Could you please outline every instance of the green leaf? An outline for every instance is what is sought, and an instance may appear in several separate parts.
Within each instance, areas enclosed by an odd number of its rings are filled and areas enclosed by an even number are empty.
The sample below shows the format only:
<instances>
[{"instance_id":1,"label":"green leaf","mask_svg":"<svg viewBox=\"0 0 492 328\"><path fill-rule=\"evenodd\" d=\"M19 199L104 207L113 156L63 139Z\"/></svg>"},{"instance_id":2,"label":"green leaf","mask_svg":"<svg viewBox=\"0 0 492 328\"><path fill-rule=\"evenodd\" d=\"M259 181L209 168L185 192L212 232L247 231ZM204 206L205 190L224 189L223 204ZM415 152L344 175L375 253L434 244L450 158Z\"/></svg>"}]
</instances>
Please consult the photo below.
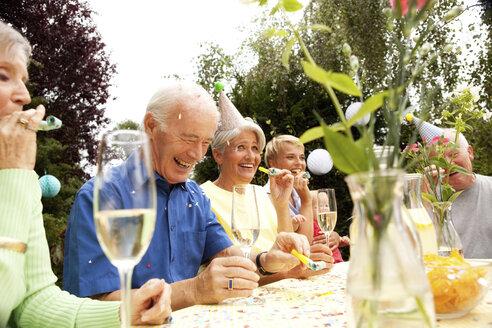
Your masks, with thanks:
<instances>
[{"instance_id":1,"label":"green leaf","mask_svg":"<svg viewBox=\"0 0 492 328\"><path fill-rule=\"evenodd\" d=\"M368 160L364 151L356 143L346 136L338 132L333 131L327 125L322 125L325 145L332 158L334 165L341 171L347 174L349 174L366 171L368 170Z\"/></svg>"},{"instance_id":2,"label":"green leaf","mask_svg":"<svg viewBox=\"0 0 492 328\"><path fill-rule=\"evenodd\" d=\"M316 65L310 63L306 61L301 61L305 74L310 78L315 81L323 85L327 84L335 89L350 95L358 96L362 96L360 91L353 81L349 76L345 74L328 72L322 68Z\"/></svg>"},{"instance_id":3,"label":"green leaf","mask_svg":"<svg viewBox=\"0 0 492 328\"><path fill-rule=\"evenodd\" d=\"M382 92L372 96L365 100L362 106L359 110L347 123L350 127L351 126L359 119L368 114L372 113L378 109L383 106L385 97L387 97L388 93L389 92L386 91Z\"/></svg>"},{"instance_id":4,"label":"green leaf","mask_svg":"<svg viewBox=\"0 0 492 328\"><path fill-rule=\"evenodd\" d=\"M304 144L317 139L323 137L323 130L321 126L316 126L318 127L311 128L306 131L300 136L299 141L300 143Z\"/></svg>"},{"instance_id":5,"label":"green leaf","mask_svg":"<svg viewBox=\"0 0 492 328\"><path fill-rule=\"evenodd\" d=\"M462 191L455 192L448 200L449 202L453 202L464 190L460 190Z\"/></svg>"},{"instance_id":6,"label":"green leaf","mask_svg":"<svg viewBox=\"0 0 492 328\"><path fill-rule=\"evenodd\" d=\"M422 193L421 195L424 200L430 203L434 203L438 201L437 200L433 195L426 193Z\"/></svg>"},{"instance_id":7,"label":"green leaf","mask_svg":"<svg viewBox=\"0 0 492 328\"><path fill-rule=\"evenodd\" d=\"M325 25L321 24L316 24L307 26L301 28L301 30L311 29L312 30L321 30L329 32L332 32L332 29L329 27Z\"/></svg>"},{"instance_id":8,"label":"green leaf","mask_svg":"<svg viewBox=\"0 0 492 328\"><path fill-rule=\"evenodd\" d=\"M282 0L282 5L285 10L289 12L294 12L299 10L303 8L303 5L296 0Z\"/></svg>"},{"instance_id":9,"label":"green leaf","mask_svg":"<svg viewBox=\"0 0 492 328\"><path fill-rule=\"evenodd\" d=\"M361 97L362 94L355 83L348 75L340 73L328 73L328 78L326 81L330 86L346 94Z\"/></svg>"},{"instance_id":10,"label":"green leaf","mask_svg":"<svg viewBox=\"0 0 492 328\"><path fill-rule=\"evenodd\" d=\"M277 5L273 7L269 15L270 15L270 16L275 14L280 8L280 3L277 4Z\"/></svg>"},{"instance_id":11,"label":"green leaf","mask_svg":"<svg viewBox=\"0 0 492 328\"><path fill-rule=\"evenodd\" d=\"M270 38L274 36L276 31L276 30L273 26L273 28L268 29L263 32L263 36L267 38Z\"/></svg>"},{"instance_id":12,"label":"green leaf","mask_svg":"<svg viewBox=\"0 0 492 328\"><path fill-rule=\"evenodd\" d=\"M321 84L325 83L327 78L328 72L316 65L314 65L306 61L301 61L301 63L303 67L304 72L308 77L317 82Z\"/></svg>"},{"instance_id":13,"label":"green leaf","mask_svg":"<svg viewBox=\"0 0 492 328\"><path fill-rule=\"evenodd\" d=\"M266 4L268 0L259 0L259 5L262 6Z\"/></svg>"},{"instance_id":14,"label":"green leaf","mask_svg":"<svg viewBox=\"0 0 492 328\"><path fill-rule=\"evenodd\" d=\"M323 129L321 126L316 126L318 127L311 128L306 131L300 136L299 141L300 143L304 144L320 138L324 136ZM345 129L345 127L340 123L336 123L325 127L335 132L340 131L346 130Z\"/></svg>"},{"instance_id":15,"label":"green leaf","mask_svg":"<svg viewBox=\"0 0 492 328\"><path fill-rule=\"evenodd\" d=\"M289 71L289 61L292 48L296 39L295 37L292 37L287 43L283 51L282 56L282 63L285 68Z\"/></svg>"}]
</instances>

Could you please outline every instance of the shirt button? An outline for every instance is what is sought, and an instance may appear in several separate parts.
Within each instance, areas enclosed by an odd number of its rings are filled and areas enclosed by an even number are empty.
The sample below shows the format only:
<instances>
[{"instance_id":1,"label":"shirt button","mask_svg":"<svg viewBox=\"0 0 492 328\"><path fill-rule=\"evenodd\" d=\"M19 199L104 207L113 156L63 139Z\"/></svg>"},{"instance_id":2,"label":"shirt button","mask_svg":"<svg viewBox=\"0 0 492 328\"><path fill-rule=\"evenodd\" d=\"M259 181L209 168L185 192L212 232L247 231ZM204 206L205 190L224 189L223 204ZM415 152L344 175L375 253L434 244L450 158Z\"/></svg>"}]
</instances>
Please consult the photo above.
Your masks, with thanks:
<instances>
[{"instance_id":1,"label":"shirt button","mask_svg":"<svg viewBox=\"0 0 492 328\"><path fill-rule=\"evenodd\" d=\"M172 225L170 229L172 230L170 231L174 231L174 225Z\"/></svg>"},{"instance_id":2,"label":"shirt button","mask_svg":"<svg viewBox=\"0 0 492 328\"><path fill-rule=\"evenodd\" d=\"M174 254L171 259L171 262L174 262L175 256L174 258Z\"/></svg>"}]
</instances>

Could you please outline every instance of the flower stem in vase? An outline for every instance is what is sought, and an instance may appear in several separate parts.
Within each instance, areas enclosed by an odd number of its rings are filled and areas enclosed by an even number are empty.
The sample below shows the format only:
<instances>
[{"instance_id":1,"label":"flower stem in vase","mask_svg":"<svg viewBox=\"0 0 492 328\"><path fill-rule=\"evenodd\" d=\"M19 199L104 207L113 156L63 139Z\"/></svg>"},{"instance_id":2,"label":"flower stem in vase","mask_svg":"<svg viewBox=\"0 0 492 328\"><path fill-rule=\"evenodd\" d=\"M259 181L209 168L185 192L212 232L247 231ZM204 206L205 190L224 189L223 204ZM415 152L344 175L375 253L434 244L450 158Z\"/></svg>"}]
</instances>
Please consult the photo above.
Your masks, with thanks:
<instances>
[{"instance_id":1,"label":"flower stem in vase","mask_svg":"<svg viewBox=\"0 0 492 328\"><path fill-rule=\"evenodd\" d=\"M377 172L353 174L345 178L360 219L358 239L349 266L347 278L347 314L350 328L386 327L394 326L410 328L435 327L433 299L422 261L417 256L411 243L410 236L404 231L401 212L403 172L399 170L382 170Z\"/></svg>"}]
</instances>

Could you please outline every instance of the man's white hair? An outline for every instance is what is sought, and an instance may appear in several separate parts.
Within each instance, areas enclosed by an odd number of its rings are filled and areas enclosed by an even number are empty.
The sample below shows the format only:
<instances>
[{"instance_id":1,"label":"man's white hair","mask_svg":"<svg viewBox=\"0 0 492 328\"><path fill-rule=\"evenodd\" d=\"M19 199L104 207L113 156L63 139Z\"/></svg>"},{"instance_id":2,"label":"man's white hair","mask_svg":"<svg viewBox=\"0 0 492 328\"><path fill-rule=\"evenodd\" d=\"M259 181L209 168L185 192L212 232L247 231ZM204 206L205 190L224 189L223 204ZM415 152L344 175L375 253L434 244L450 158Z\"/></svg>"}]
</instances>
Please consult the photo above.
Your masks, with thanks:
<instances>
[{"instance_id":1,"label":"man's white hair","mask_svg":"<svg viewBox=\"0 0 492 328\"><path fill-rule=\"evenodd\" d=\"M445 128L444 127L443 132L444 137L448 138L452 141L454 142L456 135L456 130L449 128ZM469 144L466 138L460 133L458 136L457 143L461 149L462 148L467 149L469 145Z\"/></svg>"}]
</instances>

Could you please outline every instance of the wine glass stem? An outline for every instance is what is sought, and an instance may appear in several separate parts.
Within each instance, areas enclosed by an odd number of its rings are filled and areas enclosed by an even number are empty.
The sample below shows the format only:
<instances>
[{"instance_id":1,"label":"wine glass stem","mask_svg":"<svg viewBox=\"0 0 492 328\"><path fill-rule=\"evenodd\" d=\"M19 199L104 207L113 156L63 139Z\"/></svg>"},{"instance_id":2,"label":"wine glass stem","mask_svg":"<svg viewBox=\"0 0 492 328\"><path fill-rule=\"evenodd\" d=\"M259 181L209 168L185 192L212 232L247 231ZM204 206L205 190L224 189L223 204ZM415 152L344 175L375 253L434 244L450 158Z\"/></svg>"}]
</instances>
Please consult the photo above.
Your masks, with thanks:
<instances>
[{"instance_id":1,"label":"wine glass stem","mask_svg":"<svg viewBox=\"0 0 492 328\"><path fill-rule=\"evenodd\" d=\"M324 233L326 238L326 244L329 248L330 247L329 244L329 242L331 231L326 232Z\"/></svg>"},{"instance_id":2,"label":"wine glass stem","mask_svg":"<svg viewBox=\"0 0 492 328\"><path fill-rule=\"evenodd\" d=\"M130 328L131 320L130 300L131 288L131 282L133 267L128 267L118 267L119 277L120 275L121 289L121 300L122 302L120 311L121 321L121 328Z\"/></svg>"},{"instance_id":3,"label":"wine glass stem","mask_svg":"<svg viewBox=\"0 0 492 328\"><path fill-rule=\"evenodd\" d=\"M249 259L250 258L251 250L253 248L249 247L244 247L246 248L241 248L243 253L245 257Z\"/></svg>"}]
</instances>

